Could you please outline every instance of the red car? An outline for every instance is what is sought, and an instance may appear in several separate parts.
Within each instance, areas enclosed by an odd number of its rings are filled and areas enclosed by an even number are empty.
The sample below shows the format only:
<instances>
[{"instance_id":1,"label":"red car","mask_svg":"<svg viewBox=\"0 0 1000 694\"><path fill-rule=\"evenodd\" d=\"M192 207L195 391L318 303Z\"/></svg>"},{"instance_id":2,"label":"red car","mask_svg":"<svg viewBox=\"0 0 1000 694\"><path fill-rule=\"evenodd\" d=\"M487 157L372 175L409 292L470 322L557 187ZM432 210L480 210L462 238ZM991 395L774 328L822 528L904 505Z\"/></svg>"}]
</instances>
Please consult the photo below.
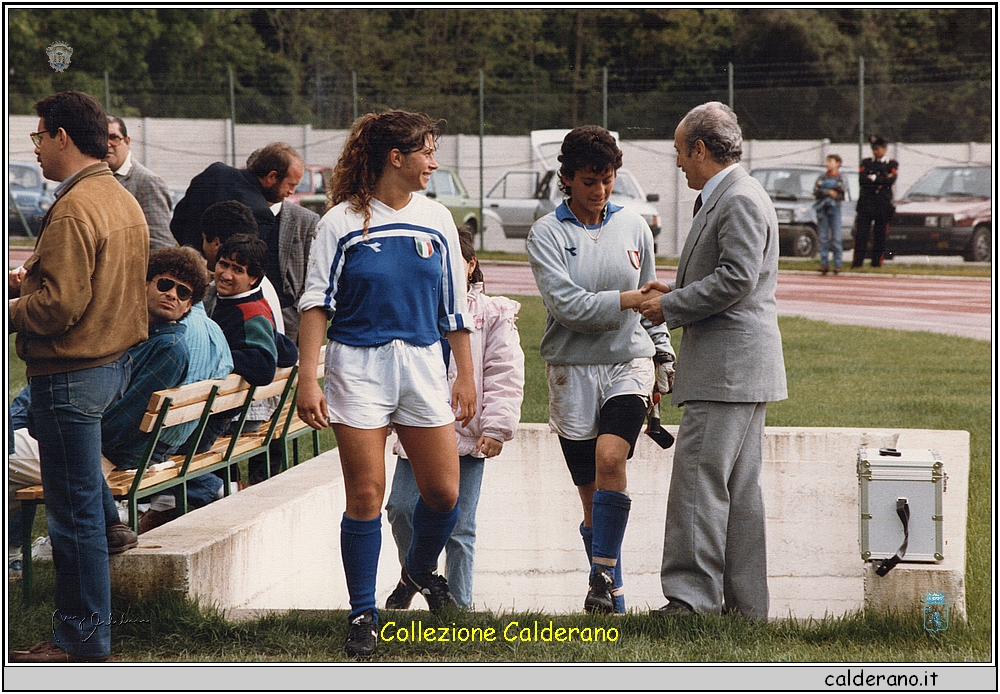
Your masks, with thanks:
<instances>
[{"instance_id":1,"label":"red car","mask_svg":"<svg viewBox=\"0 0 1000 694\"><path fill-rule=\"evenodd\" d=\"M895 255L927 254L932 255L962 255L966 261L990 261L992 244L992 170L989 165L934 167L918 180L896 204L896 209L888 230L887 251Z\"/></svg>"},{"instance_id":2,"label":"red car","mask_svg":"<svg viewBox=\"0 0 1000 694\"><path fill-rule=\"evenodd\" d=\"M306 196L315 195L325 195L329 187L329 182L333 171L332 167L316 165L307 165L301 181L294 192L286 198L287 201L299 204L301 199Z\"/></svg>"}]
</instances>

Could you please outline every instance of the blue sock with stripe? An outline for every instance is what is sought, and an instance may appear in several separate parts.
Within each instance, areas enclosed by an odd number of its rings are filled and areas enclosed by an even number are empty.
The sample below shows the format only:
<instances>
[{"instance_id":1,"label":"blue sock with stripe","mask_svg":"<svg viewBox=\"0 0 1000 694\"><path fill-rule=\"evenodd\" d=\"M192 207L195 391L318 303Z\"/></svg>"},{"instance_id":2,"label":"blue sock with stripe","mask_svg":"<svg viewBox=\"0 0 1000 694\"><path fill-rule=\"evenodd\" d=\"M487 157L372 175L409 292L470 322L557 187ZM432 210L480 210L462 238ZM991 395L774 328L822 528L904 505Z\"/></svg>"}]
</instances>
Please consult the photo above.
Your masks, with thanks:
<instances>
[{"instance_id":1,"label":"blue sock with stripe","mask_svg":"<svg viewBox=\"0 0 1000 694\"><path fill-rule=\"evenodd\" d=\"M579 530L585 546L585 550L587 555L588 565L592 564L593 550L592 552L593 540L593 528L588 528L581 522ZM613 589L620 589L623 585L623 576L620 550L614 569L614 580ZM626 610L626 606L624 594L614 594L614 612L618 614L624 614Z\"/></svg>"},{"instance_id":2,"label":"blue sock with stripe","mask_svg":"<svg viewBox=\"0 0 1000 694\"><path fill-rule=\"evenodd\" d=\"M378 624L378 612L375 601L376 577L382 538L381 527L381 513L377 518L370 520L358 520L348 517L345 512L342 518L341 529L341 554L348 588L351 607L349 620L369 609L373 609Z\"/></svg>"},{"instance_id":3,"label":"blue sock with stripe","mask_svg":"<svg viewBox=\"0 0 1000 694\"><path fill-rule=\"evenodd\" d=\"M615 559L615 567L610 567L614 575L614 588L620 588L623 584L623 577L621 567L621 547L628 519L631 503L630 497L622 493L606 490L597 490L593 495L592 562L594 557ZM624 612L625 606L623 595L615 595L615 612Z\"/></svg>"},{"instance_id":4,"label":"blue sock with stripe","mask_svg":"<svg viewBox=\"0 0 1000 694\"><path fill-rule=\"evenodd\" d=\"M458 502L450 511L437 511L426 505L420 496L415 506L412 517L412 536L406 559L406 569L412 576L436 571L439 557L454 529L459 517L459 507Z\"/></svg>"}]
</instances>

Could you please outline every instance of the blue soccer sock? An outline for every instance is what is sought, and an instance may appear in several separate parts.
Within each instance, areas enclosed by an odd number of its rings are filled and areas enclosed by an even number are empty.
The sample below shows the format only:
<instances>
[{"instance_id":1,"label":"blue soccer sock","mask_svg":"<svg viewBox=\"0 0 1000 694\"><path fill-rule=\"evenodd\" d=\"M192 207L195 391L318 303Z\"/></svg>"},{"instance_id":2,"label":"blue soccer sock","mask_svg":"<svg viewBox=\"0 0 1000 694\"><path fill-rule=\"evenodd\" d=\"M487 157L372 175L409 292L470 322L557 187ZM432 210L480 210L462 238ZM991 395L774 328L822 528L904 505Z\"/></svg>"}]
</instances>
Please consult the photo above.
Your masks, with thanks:
<instances>
[{"instance_id":1,"label":"blue soccer sock","mask_svg":"<svg viewBox=\"0 0 1000 694\"><path fill-rule=\"evenodd\" d=\"M586 551L589 565L593 565L593 528L588 528L581 522L579 529ZM620 549L613 571L614 579L613 590L620 590L623 586L623 575ZM613 594L614 604L614 612L618 614L625 614L626 608L624 593Z\"/></svg>"},{"instance_id":2,"label":"blue soccer sock","mask_svg":"<svg viewBox=\"0 0 1000 694\"><path fill-rule=\"evenodd\" d=\"M356 520L344 514L341 525L341 553L348 587L351 609L349 620L369 609L373 609L377 624L378 612L375 601L376 578L382 537L381 530L381 513L377 518L370 520Z\"/></svg>"},{"instance_id":3,"label":"blue soccer sock","mask_svg":"<svg viewBox=\"0 0 1000 694\"><path fill-rule=\"evenodd\" d=\"M593 559L614 559L614 567L594 560L594 565L601 564L615 573L615 587L622 585L620 564L621 548L632 500L623 493L606 490L597 490L593 497L593 542L592 547Z\"/></svg>"},{"instance_id":4,"label":"blue soccer sock","mask_svg":"<svg viewBox=\"0 0 1000 694\"><path fill-rule=\"evenodd\" d=\"M413 532L406 560L406 571L412 575L436 571L439 557L458 520L460 512L458 502L450 511L437 511L426 505L420 496L415 506L412 517Z\"/></svg>"}]
</instances>

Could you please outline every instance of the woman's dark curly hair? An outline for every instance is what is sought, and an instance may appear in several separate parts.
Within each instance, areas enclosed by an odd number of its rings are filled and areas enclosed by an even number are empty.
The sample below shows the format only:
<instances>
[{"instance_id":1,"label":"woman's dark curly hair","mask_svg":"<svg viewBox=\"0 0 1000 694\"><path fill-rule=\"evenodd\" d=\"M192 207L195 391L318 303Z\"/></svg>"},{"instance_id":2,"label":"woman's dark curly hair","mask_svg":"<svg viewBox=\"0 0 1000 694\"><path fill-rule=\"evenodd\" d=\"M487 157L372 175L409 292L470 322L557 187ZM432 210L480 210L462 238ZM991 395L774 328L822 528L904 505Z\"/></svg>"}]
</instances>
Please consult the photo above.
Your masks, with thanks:
<instances>
[{"instance_id":1,"label":"woman's dark curly hair","mask_svg":"<svg viewBox=\"0 0 1000 694\"><path fill-rule=\"evenodd\" d=\"M610 169L617 171L622 165L622 153L611 133L602 127L589 125L576 128L569 132L564 138L558 160L561 164L559 182L559 188L567 197L571 192L563 181L563 177L572 180L577 171L585 170L600 174Z\"/></svg>"},{"instance_id":2,"label":"woman's dark curly hair","mask_svg":"<svg viewBox=\"0 0 1000 694\"><path fill-rule=\"evenodd\" d=\"M420 150L425 146L428 135L436 142L440 134L439 121L435 121L425 114L392 110L379 114L366 114L355 121L333 172L328 197L328 208L347 200L353 211L364 216L364 234L367 235L371 214L370 203L374 196L376 186L384 171L390 153L394 148L406 155Z\"/></svg>"},{"instance_id":3,"label":"woman's dark curly hair","mask_svg":"<svg viewBox=\"0 0 1000 694\"><path fill-rule=\"evenodd\" d=\"M205 258L193 248L184 246L159 249L150 253L147 268L147 283L158 275L168 275L192 288L192 306L202 301L209 279Z\"/></svg>"}]
</instances>

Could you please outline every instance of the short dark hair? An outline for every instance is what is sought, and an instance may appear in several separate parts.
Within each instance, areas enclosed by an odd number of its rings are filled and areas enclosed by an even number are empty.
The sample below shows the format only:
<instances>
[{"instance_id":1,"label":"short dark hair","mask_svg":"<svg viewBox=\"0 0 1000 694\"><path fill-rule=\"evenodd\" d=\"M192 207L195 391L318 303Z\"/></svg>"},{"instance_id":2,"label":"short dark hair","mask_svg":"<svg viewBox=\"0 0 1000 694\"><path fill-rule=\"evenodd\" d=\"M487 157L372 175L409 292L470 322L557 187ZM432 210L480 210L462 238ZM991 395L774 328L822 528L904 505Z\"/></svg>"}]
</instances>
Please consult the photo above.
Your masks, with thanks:
<instances>
[{"instance_id":1,"label":"short dark hair","mask_svg":"<svg viewBox=\"0 0 1000 694\"><path fill-rule=\"evenodd\" d=\"M64 129L76 147L82 154L98 159L105 159L108 151L108 123L106 114L100 102L85 93L74 91L66 91L45 97L33 105L36 113L42 120L46 131L54 136L60 128Z\"/></svg>"},{"instance_id":2,"label":"short dark hair","mask_svg":"<svg viewBox=\"0 0 1000 694\"><path fill-rule=\"evenodd\" d=\"M559 188L565 195L571 192L561 178L573 179L578 170L586 170L599 174L611 169L617 171L622 165L622 153L611 133L602 127L590 125L573 129L564 138L558 160L561 164L560 171Z\"/></svg>"},{"instance_id":3,"label":"short dark hair","mask_svg":"<svg viewBox=\"0 0 1000 694\"><path fill-rule=\"evenodd\" d=\"M868 140L871 147L888 147L888 140L880 135L873 134L869 136Z\"/></svg>"},{"instance_id":4,"label":"short dark hair","mask_svg":"<svg viewBox=\"0 0 1000 694\"><path fill-rule=\"evenodd\" d=\"M242 202L234 200L215 202L205 210L199 221L200 228L205 241L212 241L216 239L223 243L236 234L258 235L259 227L251 208Z\"/></svg>"},{"instance_id":5,"label":"short dark hair","mask_svg":"<svg viewBox=\"0 0 1000 694\"><path fill-rule=\"evenodd\" d=\"M476 258L474 238L474 228L470 223L466 223L458 227L458 232L462 256L467 263ZM485 281L479 264L478 261L471 275L467 279L470 285L472 284Z\"/></svg>"},{"instance_id":6,"label":"short dark hair","mask_svg":"<svg viewBox=\"0 0 1000 694\"><path fill-rule=\"evenodd\" d=\"M844 162L839 154L832 153L827 155L825 158L828 159L832 159L836 161L838 165L840 165Z\"/></svg>"},{"instance_id":7,"label":"short dark hair","mask_svg":"<svg viewBox=\"0 0 1000 694\"><path fill-rule=\"evenodd\" d=\"M286 177L292 161L303 161L301 156L288 144L281 142L273 142L253 152L247 159L247 169L260 178L266 177L270 171L276 171L279 179L282 180Z\"/></svg>"},{"instance_id":8,"label":"short dark hair","mask_svg":"<svg viewBox=\"0 0 1000 694\"><path fill-rule=\"evenodd\" d=\"M118 116L114 115L108 114L107 118L109 126L112 123L118 123L120 130L122 138L128 137L128 133L127 128L123 119Z\"/></svg>"},{"instance_id":9,"label":"short dark hair","mask_svg":"<svg viewBox=\"0 0 1000 694\"><path fill-rule=\"evenodd\" d=\"M234 261L246 266L247 274L260 280L265 274L267 259L267 244L256 234L242 234L234 234L222 244L218 252L218 258Z\"/></svg>"},{"instance_id":10,"label":"short dark hair","mask_svg":"<svg viewBox=\"0 0 1000 694\"><path fill-rule=\"evenodd\" d=\"M150 253L147 269L146 282L151 281L155 276L167 274L191 287L192 291L192 305L199 303L202 299L209 281L205 258L193 248L181 246L162 248Z\"/></svg>"}]
</instances>

